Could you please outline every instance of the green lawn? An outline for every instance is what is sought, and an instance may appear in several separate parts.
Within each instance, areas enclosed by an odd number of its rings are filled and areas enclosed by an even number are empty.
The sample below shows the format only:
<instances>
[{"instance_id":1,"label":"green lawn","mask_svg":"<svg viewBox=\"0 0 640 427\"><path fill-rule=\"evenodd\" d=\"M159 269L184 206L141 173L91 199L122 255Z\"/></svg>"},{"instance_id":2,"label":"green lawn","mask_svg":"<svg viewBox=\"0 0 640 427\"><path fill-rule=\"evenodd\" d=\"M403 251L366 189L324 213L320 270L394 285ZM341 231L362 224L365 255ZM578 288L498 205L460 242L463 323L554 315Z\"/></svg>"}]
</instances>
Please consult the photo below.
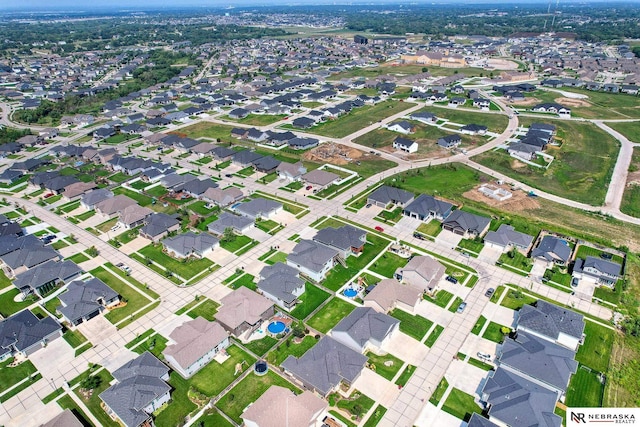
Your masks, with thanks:
<instances>
[{"instance_id":1,"label":"green lawn","mask_svg":"<svg viewBox=\"0 0 640 427\"><path fill-rule=\"evenodd\" d=\"M356 308L354 305L340 299L334 297L311 318L308 323L311 327L325 334L352 311Z\"/></svg>"},{"instance_id":2,"label":"green lawn","mask_svg":"<svg viewBox=\"0 0 640 427\"><path fill-rule=\"evenodd\" d=\"M602 407L604 390L604 386L600 381L596 372L592 372L580 366L577 371L572 377L569 384L566 395L566 405L572 407Z\"/></svg>"},{"instance_id":3,"label":"green lawn","mask_svg":"<svg viewBox=\"0 0 640 427\"><path fill-rule=\"evenodd\" d=\"M69 260L77 264L84 262L89 260L89 257L82 253L78 253L76 254L71 256L67 258Z\"/></svg>"},{"instance_id":4,"label":"green lawn","mask_svg":"<svg viewBox=\"0 0 640 427\"><path fill-rule=\"evenodd\" d=\"M429 400L433 405L438 405L449 385L448 382L445 377L443 377L436 388L433 392L432 395Z\"/></svg>"},{"instance_id":5,"label":"green lawn","mask_svg":"<svg viewBox=\"0 0 640 427\"><path fill-rule=\"evenodd\" d=\"M442 408L444 411L462 420L467 421L469 420L473 413L482 414L482 408L474 402L474 397L458 389L454 388L451 391Z\"/></svg>"},{"instance_id":6,"label":"green lawn","mask_svg":"<svg viewBox=\"0 0 640 427\"><path fill-rule=\"evenodd\" d=\"M535 303L537 299L524 294L519 289L515 290L511 289L507 291L500 305L514 310L518 310L524 305L529 305Z\"/></svg>"},{"instance_id":7,"label":"green lawn","mask_svg":"<svg viewBox=\"0 0 640 427\"><path fill-rule=\"evenodd\" d=\"M255 281L255 277L250 274L246 273L242 275L232 283L231 282L231 287L234 289L238 289L239 287L244 286L254 291L258 288L257 287Z\"/></svg>"},{"instance_id":8,"label":"green lawn","mask_svg":"<svg viewBox=\"0 0 640 427\"><path fill-rule=\"evenodd\" d=\"M184 261L173 258L162 251L162 244L151 244L137 251L142 255L149 258L162 266L186 280L190 279L210 267L214 266L214 263L210 260L206 258L194 258Z\"/></svg>"},{"instance_id":9,"label":"green lawn","mask_svg":"<svg viewBox=\"0 0 640 427\"><path fill-rule=\"evenodd\" d=\"M33 364L28 360L14 367L8 367L9 364L13 362L13 358L10 358L0 364L0 392L3 392L31 375L37 373L37 370Z\"/></svg>"},{"instance_id":10,"label":"green lawn","mask_svg":"<svg viewBox=\"0 0 640 427\"><path fill-rule=\"evenodd\" d=\"M464 252L469 252L473 256L477 256L483 248L484 244L481 240L467 239L463 239L459 242L458 247Z\"/></svg>"},{"instance_id":11,"label":"green lawn","mask_svg":"<svg viewBox=\"0 0 640 427\"><path fill-rule=\"evenodd\" d=\"M323 302L329 298L330 294L316 286L307 282L305 285L305 291L298 298L301 302L297 304L290 314L294 317L300 320L304 320L312 312Z\"/></svg>"},{"instance_id":12,"label":"green lawn","mask_svg":"<svg viewBox=\"0 0 640 427\"><path fill-rule=\"evenodd\" d=\"M408 259L389 252L385 252L382 256L377 259L369 269L370 270L383 276L388 278L392 278L397 268L403 267L408 263Z\"/></svg>"},{"instance_id":13,"label":"green lawn","mask_svg":"<svg viewBox=\"0 0 640 427\"><path fill-rule=\"evenodd\" d=\"M358 417L363 415L371 409L375 403L375 401L364 394L356 390L352 392L348 399L340 396L339 400L337 400L336 405L339 408L348 411L352 416ZM329 400L331 403L332 398L335 394L329 396Z\"/></svg>"},{"instance_id":14,"label":"green lawn","mask_svg":"<svg viewBox=\"0 0 640 427\"><path fill-rule=\"evenodd\" d=\"M426 300L432 302L440 307L445 308L449 303L454 296L453 294L445 290L442 289L437 291L435 298L433 298L426 296L425 297Z\"/></svg>"},{"instance_id":15,"label":"green lawn","mask_svg":"<svg viewBox=\"0 0 640 427\"><path fill-rule=\"evenodd\" d=\"M202 317L209 321L214 321L218 309L220 304L212 300L208 299L204 299L202 302L186 313L190 318Z\"/></svg>"},{"instance_id":16,"label":"green lawn","mask_svg":"<svg viewBox=\"0 0 640 427\"><path fill-rule=\"evenodd\" d=\"M439 118L448 120L455 123L462 124L476 124L486 126L490 132L502 133L506 128L508 123L508 119L506 115L494 114L479 112L467 111L445 108L439 108L436 106L430 106L420 110L421 112L425 111L433 113Z\"/></svg>"},{"instance_id":17,"label":"green lawn","mask_svg":"<svg viewBox=\"0 0 640 427\"><path fill-rule=\"evenodd\" d=\"M220 240L220 246L228 251L232 253L236 253L248 245L254 246L259 242L254 241L250 238L246 236L242 235L236 235L234 239L230 241L226 241Z\"/></svg>"},{"instance_id":18,"label":"green lawn","mask_svg":"<svg viewBox=\"0 0 640 427\"><path fill-rule=\"evenodd\" d=\"M151 300L141 294L102 267L99 267L89 272L101 280L119 294L123 298L127 301L127 305L110 311L105 316L111 323L116 324L129 316L151 302Z\"/></svg>"},{"instance_id":19,"label":"green lawn","mask_svg":"<svg viewBox=\"0 0 640 427\"><path fill-rule=\"evenodd\" d=\"M267 258L263 261L267 264L272 265L279 262L286 263L286 261L288 254L283 252L277 251L273 253Z\"/></svg>"},{"instance_id":20,"label":"green lawn","mask_svg":"<svg viewBox=\"0 0 640 427\"><path fill-rule=\"evenodd\" d=\"M444 327L440 325L437 325L425 341L425 345L430 348L433 346L441 334L444 330Z\"/></svg>"},{"instance_id":21,"label":"green lawn","mask_svg":"<svg viewBox=\"0 0 640 427\"><path fill-rule=\"evenodd\" d=\"M421 341L432 326L433 322L419 315L412 315L399 309L394 309L388 314L400 321L400 331L413 338L419 341Z\"/></svg>"},{"instance_id":22,"label":"green lawn","mask_svg":"<svg viewBox=\"0 0 640 427\"><path fill-rule=\"evenodd\" d=\"M457 310L459 306L463 301L461 297L456 296L454 300L450 305L448 309L449 312L455 313Z\"/></svg>"},{"instance_id":23,"label":"green lawn","mask_svg":"<svg viewBox=\"0 0 640 427\"><path fill-rule=\"evenodd\" d=\"M63 335L63 339L73 348L78 347L88 341L86 337L78 330L66 330Z\"/></svg>"},{"instance_id":24,"label":"green lawn","mask_svg":"<svg viewBox=\"0 0 640 427\"><path fill-rule=\"evenodd\" d=\"M306 335L300 343L295 343L292 337L288 337L286 341L268 353L267 358L268 362L276 366L280 366L283 361L290 355L297 358L301 357L308 350L316 344L317 340L312 335Z\"/></svg>"},{"instance_id":25,"label":"green lawn","mask_svg":"<svg viewBox=\"0 0 640 427\"><path fill-rule=\"evenodd\" d=\"M221 364L216 361L212 361L199 371L192 377L190 382L192 386L200 392L207 396L212 397L217 395L233 381L236 375L234 375L236 364L246 362L242 364L242 372L251 367L256 360L247 353L234 344L227 348L227 352L231 357Z\"/></svg>"},{"instance_id":26,"label":"green lawn","mask_svg":"<svg viewBox=\"0 0 640 427\"><path fill-rule=\"evenodd\" d=\"M278 375L270 371L265 376L258 376L251 373L236 385L215 404L218 408L239 424L243 424L240 417L246 406L258 399L267 389L274 385L288 388L298 394L302 391Z\"/></svg>"},{"instance_id":27,"label":"green lawn","mask_svg":"<svg viewBox=\"0 0 640 427\"><path fill-rule=\"evenodd\" d=\"M372 124L380 120L405 110L413 106L413 104L396 101L388 100L372 106L365 106L357 108L337 119L327 121L307 130L307 132L330 137L341 138L351 134Z\"/></svg>"},{"instance_id":28,"label":"green lawn","mask_svg":"<svg viewBox=\"0 0 640 427\"><path fill-rule=\"evenodd\" d=\"M140 334L138 334L137 337L130 341L129 343L125 344L125 348L130 349L134 347L152 335L156 333L154 329L150 329Z\"/></svg>"},{"instance_id":29,"label":"green lawn","mask_svg":"<svg viewBox=\"0 0 640 427\"><path fill-rule=\"evenodd\" d=\"M210 209L206 207L208 203L204 201L198 201L189 205L188 204L188 209L200 215L205 216L207 215L218 209L214 208Z\"/></svg>"},{"instance_id":30,"label":"green lawn","mask_svg":"<svg viewBox=\"0 0 640 427\"><path fill-rule=\"evenodd\" d=\"M505 264L524 271L530 272L533 266L533 260L524 255L520 252L516 250L501 254L498 261L498 264Z\"/></svg>"},{"instance_id":31,"label":"green lawn","mask_svg":"<svg viewBox=\"0 0 640 427\"><path fill-rule=\"evenodd\" d=\"M440 232L442 231L442 227L441 223L435 220L432 220L427 223L424 223L419 226L416 231L423 234L434 237L437 237Z\"/></svg>"},{"instance_id":32,"label":"green lawn","mask_svg":"<svg viewBox=\"0 0 640 427\"><path fill-rule=\"evenodd\" d=\"M108 388L110 383L113 379L112 375L105 369L103 369L95 375L101 378L101 384L93 391L91 395L87 400L79 391L79 387L74 390L76 394L84 403L93 415L96 417L103 427L119 427L119 423L115 422L101 407L101 400L98 395Z\"/></svg>"},{"instance_id":33,"label":"green lawn","mask_svg":"<svg viewBox=\"0 0 640 427\"><path fill-rule=\"evenodd\" d=\"M275 345L277 344L278 340L270 336L266 336L258 340L254 340L242 345L249 350L258 356L261 357Z\"/></svg>"},{"instance_id":34,"label":"green lawn","mask_svg":"<svg viewBox=\"0 0 640 427\"><path fill-rule=\"evenodd\" d=\"M375 427L380 421L384 416L387 410L386 408L381 405L378 405L374 410L367 421L363 426L364 427Z\"/></svg>"},{"instance_id":35,"label":"green lawn","mask_svg":"<svg viewBox=\"0 0 640 427\"><path fill-rule=\"evenodd\" d=\"M610 122L605 124L611 128L622 134L626 137L631 141L636 143L640 143L640 130L637 122Z\"/></svg>"},{"instance_id":36,"label":"green lawn","mask_svg":"<svg viewBox=\"0 0 640 427\"><path fill-rule=\"evenodd\" d=\"M0 295L0 314L5 318L10 316L24 309L35 302L38 298L34 296L29 296L25 301L17 302L13 299L20 294L19 290L15 288L1 294Z\"/></svg>"},{"instance_id":37,"label":"green lawn","mask_svg":"<svg viewBox=\"0 0 640 427\"><path fill-rule=\"evenodd\" d=\"M478 335L482 329L487 320L482 314L472 329L471 333L475 335Z\"/></svg>"},{"instance_id":38,"label":"green lawn","mask_svg":"<svg viewBox=\"0 0 640 427\"><path fill-rule=\"evenodd\" d=\"M505 335L500 331L503 325L490 321L488 326L482 336L484 338L497 343L501 343L505 340Z\"/></svg>"},{"instance_id":39,"label":"green lawn","mask_svg":"<svg viewBox=\"0 0 640 427\"><path fill-rule=\"evenodd\" d=\"M235 126L224 125L207 122L201 122L183 128L179 131L189 137L194 139L205 138L209 138L214 140L219 139L227 142L232 140L231 136L231 131Z\"/></svg>"},{"instance_id":40,"label":"green lawn","mask_svg":"<svg viewBox=\"0 0 640 427\"><path fill-rule=\"evenodd\" d=\"M404 386L408 381L415 371L416 366L412 365L407 365L395 382L396 385Z\"/></svg>"},{"instance_id":41,"label":"green lawn","mask_svg":"<svg viewBox=\"0 0 640 427\"><path fill-rule=\"evenodd\" d=\"M146 350L150 352L160 359L163 359L162 353L165 349L167 347L168 339L157 333L155 333L148 337L139 344L131 349L138 354L143 354Z\"/></svg>"},{"instance_id":42,"label":"green lawn","mask_svg":"<svg viewBox=\"0 0 640 427\"><path fill-rule=\"evenodd\" d=\"M369 358L369 368L387 380L391 381L402 367L403 361L391 354L387 354L383 356L378 355L368 351L365 355Z\"/></svg>"},{"instance_id":43,"label":"green lawn","mask_svg":"<svg viewBox=\"0 0 640 427\"><path fill-rule=\"evenodd\" d=\"M606 373L610 362L613 342L616 333L614 330L598 324L589 320L585 320L585 328L584 332L586 336L584 344L580 346L576 355L576 360L582 364L596 371Z\"/></svg>"},{"instance_id":44,"label":"green lawn","mask_svg":"<svg viewBox=\"0 0 640 427\"><path fill-rule=\"evenodd\" d=\"M138 202L139 206L148 206L152 204L152 198L150 197L122 187L117 187L112 191L117 195L121 195L119 194L125 195Z\"/></svg>"},{"instance_id":45,"label":"green lawn","mask_svg":"<svg viewBox=\"0 0 640 427\"><path fill-rule=\"evenodd\" d=\"M276 233L278 228L280 227L279 224L272 220L266 220L262 219L264 220L256 221L255 226L259 229L265 232L270 234L274 234Z\"/></svg>"},{"instance_id":46,"label":"green lawn","mask_svg":"<svg viewBox=\"0 0 640 427\"><path fill-rule=\"evenodd\" d=\"M0 290L12 285L12 281L7 277L3 270L0 269Z\"/></svg>"},{"instance_id":47,"label":"green lawn","mask_svg":"<svg viewBox=\"0 0 640 427\"><path fill-rule=\"evenodd\" d=\"M624 213L636 217L640 217L640 186L636 183L630 183L625 188L620 207L620 210ZM629 167L629 172L632 173L640 170L640 149L636 147L633 150L632 161ZM637 123L633 123L633 125L637 125Z\"/></svg>"},{"instance_id":48,"label":"green lawn","mask_svg":"<svg viewBox=\"0 0 640 427\"><path fill-rule=\"evenodd\" d=\"M181 377L177 372L173 371L170 374L169 384L172 388L171 395L171 404L166 406L154 419L154 424L159 427L174 427L181 424L186 416L198 407L189 399L188 394L190 387L190 382Z\"/></svg>"},{"instance_id":49,"label":"green lawn","mask_svg":"<svg viewBox=\"0 0 640 427\"><path fill-rule=\"evenodd\" d=\"M559 137L565 140L560 148L551 146L546 151L556 159L547 170L525 165L504 152L490 151L474 157L475 161L524 183L562 197L596 206L602 205L620 146L615 139L591 123L564 120L551 122L557 127ZM521 124L526 125L532 121L540 121L540 119L521 118Z\"/></svg>"},{"instance_id":50,"label":"green lawn","mask_svg":"<svg viewBox=\"0 0 640 427\"><path fill-rule=\"evenodd\" d=\"M235 426L231 423L215 409L210 409L203 415L197 419L193 425L200 427L233 427Z\"/></svg>"},{"instance_id":51,"label":"green lawn","mask_svg":"<svg viewBox=\"0 0 640 427\"><path fill-rule=\"evenodd\" d=\"M611 255L611 261L619 264L624 264L624 259L623 257L612 252L607 251L603 251L587 245L582 244L578 246L576 253L575 258L585 258L588 256L592 256L600 259L603 254Z\"/></svg>"}]
</instances>

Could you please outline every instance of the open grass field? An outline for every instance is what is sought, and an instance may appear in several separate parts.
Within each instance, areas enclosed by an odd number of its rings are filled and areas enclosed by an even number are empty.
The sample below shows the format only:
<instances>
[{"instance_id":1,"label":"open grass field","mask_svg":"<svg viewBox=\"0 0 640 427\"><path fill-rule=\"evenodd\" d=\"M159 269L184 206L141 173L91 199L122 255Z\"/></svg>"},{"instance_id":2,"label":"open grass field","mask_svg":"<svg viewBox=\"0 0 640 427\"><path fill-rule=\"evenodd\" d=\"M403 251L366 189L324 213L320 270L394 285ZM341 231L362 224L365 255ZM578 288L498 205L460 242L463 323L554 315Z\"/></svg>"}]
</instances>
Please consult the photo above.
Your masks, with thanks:
<instances>
[{"instance_id":1,"label":"open grass field","mask_svg":"<svg viewBox=\"0 0 640 427\"><path fill-rule=\"evenodd\" d=\"M508 119L506 115L486 112L467 111L455 109L439 107L434 105L418 110L421 112L425 111L433 113L439 118L448 120L448 121L460 124L476 124L486 126L490 132L500 133L506 129L508 123Z\"/></svg>"},{"instance_id":2,"label":"open grass field","mask_svg":"<svg viewBox=\"0 0 640 427\"><path fill-rule=\"evenodd\" d=\"M347 136L376 122L405 110L413 106L414 104L388 100L372 106L367 105L362 107L357 108L339 118L325 122L307 130L307 132L329 137L340 138Z\"/></svg>"},{"instance_id":3,"label":"open grass field","mask_svg":"<svg viewBox=\"0 0 640 427\"><path fill-rule=\"evenodd\" d=\"M574 88L561 88L562 91L577 93L585 95L589 98L585 99L591 106L572 107L572 116L582 117L589 119L619 119L640 118L640 110L638 107L638 99L636 96L624 94L614 94ZM563 97L560 93L554 92L550 92L554 98Z\"/></svg>"},{"instance_id":4,"label":"open grass field","mask_svg":"<svg viewBox=\"0 0 640 427\"><path fill-rule=\"evenodd\" d=\"M547 148L546 152L556 158L547 170L527 165L511 157L504 151L490 151L474 157L475 161L524 183L562 197L596 206L603 204L619 149L619 143L608 134L590 123L562 121L552 121L558 130L558 137L564 141L560 148L551 146ZM526 125L535 120L522 118L521 123Z\"/></svg>"},{"instance_id":5,"label":"open grass field","mask_svg":"<svg viewBox=\"0 0 640 427\"><path fill-rule=\"evenodd\" d=\"M417 74L423 72L424 65L404 65L384 64L377 67L359 68L354 68L350 70L335 74L329 77L328 80L339 80L344 78L361 77L372 78L387 74L404 76ZM434 76L450 76L454 74L462 73L468 77L479 76L487 71L480 68L469 67L461 68L449 68L429 66L427 71Z\"/></svg>"},{"instance_id":6,"label":"open grass field","mask_svg":"<svg viewBox=\"0 0 640 427\"><path fill-rule=\"evenodd\" d=\"M214 140L220 139L221 141L228 142L232 140L231 131L234 126L217 124L209 122L200 122L180 129L179 133L185 135L190 138L196 139L203 138L208 138Z\"/></svg>"},{"instance_id":7,"label":"open grass field","mask_svg":"<svg viewBox=\"0 0 640 427\"><path fill-rule=\"evenodd\" d=\"M248 116L242 119L234 119L227 116L223 117L222 120L229 121L248 125L257 126L265 126L279 121L283 119L287 115L280 115L258 114L249 114Z\"/></svg>"},{"instance_id":8,"label":"open grass field","mask_svg":"<svg viewBox=\"0 0 640 427\"><path fill-rule=\"evenodd\" d=\"M265 376L258 376L251 373L236 385L217 402L216 406L238 424L242 424L241 415L244 410L248 405L256 400L269 388L274 385L288 388L298 394L302 391L278 375L270 371Z\"/></svg>"},{"instance_id":9,"label":"open grass field","mask_svg":"<svg viewBox=\"0 0 640 427\"><path fill-rule=\"evenodd\" d=\"M314 315L308 322L309 326L325 334L352 311L356 308L354 305L337 298L333 298Z\"/></svg>"},{"instance_id":10,"label":"open grass field","mask_svg":"<svg viewBox=\"0 0 640 427\"><path fill-rule=\"evenodd\" d=\"M640 150L636 146L633 150L631 162L629 168L628 182L624 192L620 207L620 210L624 213L636 217L640 217L640 185L636 183L632 184L634 175L637 175L637 172L640 171Z\"/></svg>"},{"instance_id":11,"label":"open grass field","mask_svg":"<svg viewBox=\"0 0 640 427\"><path fill-rule=\"evenodd\" d=\"M609 122L605 124L611 128L623 135L632 142L640 143L640 127L638 122Z\"/></svg>"}]
</instances>

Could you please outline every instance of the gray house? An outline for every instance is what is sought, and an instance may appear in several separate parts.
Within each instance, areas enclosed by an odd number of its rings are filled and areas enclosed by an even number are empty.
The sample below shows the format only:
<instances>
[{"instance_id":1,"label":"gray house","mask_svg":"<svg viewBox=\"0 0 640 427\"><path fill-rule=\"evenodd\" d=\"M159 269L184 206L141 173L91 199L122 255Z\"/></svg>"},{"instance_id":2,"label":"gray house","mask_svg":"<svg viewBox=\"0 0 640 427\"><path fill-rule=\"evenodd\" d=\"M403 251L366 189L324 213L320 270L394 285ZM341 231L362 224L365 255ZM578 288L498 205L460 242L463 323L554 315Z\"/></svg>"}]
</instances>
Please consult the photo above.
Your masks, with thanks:
<instances>
[{"instance_id":1,"label":"gray house","mask_svg":"<svg viewBox=\"0 0 640 427\"><path fill-rule=\"evenodd\" d=\"M529 235L515 231L513 226L505 224L501 224L497 231L488 231L484 238L484 241L487 246L504 251L513 248L526 252L532 243L533 237Z\"/></svg>"},{"instance_id":2,"label":"gray house","mask_svg":"<svg viewBox=\"0 0 640 427\"><path fill-rule=\"evenodd\" d=\"M576 259L573 269L572 276L575 278L581 279L585 278L594 281L598 284L613 287L621 277L622 267L620 264L614 262L591 256L588 256L584 259Z\"/></svg>"},{"instance_id":3,"label":"gray house","mask_svg":"<svg viewBox=\"0 0 640 427\"><path fill-rule=\"evenodd\" d=\"M373 204L380 207L386 207L389 203L393 203L394 205L403 207L411 202L414 198L414 194L407 191L386 185L382 185L374 191L368 196L367 203Z\"/></svg>"},{"instance_id":4,"label":"gray house","mask_svg":"<svg viewBox=\"0 0 640 427\"><path fill-rule=\"evenodd\" d=\"M249 230L253 226L254 222L253 220L247 217L233 214L228 212L223 212L217 220L208 224L208 231L213 234L222 236L227 228L231 228L235 233L242 234Z\"/></svg>"},{"instance_id":5,"label":"gray house","mask_svg":"<svg viewBox=\"0 0 640 427\"><path fill-rule=\"evenodd\" d=\"M38 319L30 310L24 310L16 314L5 319L0 322L0 362L5 360L17 354L27 357L53 340L62 336L62 327L56 320L51 317L46 317L43 319Z\"/></svg>"},{"instance_id":6,"label":"gray house","mask_svg":"<svg viewBox=\"0 0 640 427\"><path fill-rule=\"evenodd\" d=\"M84 282L79 280L71 282L67 287L67 291L58 296L62 306L57 306L57 311L61 313L65 320L74 326L76 326L97 316L105 309L118 304L120 300L118 293L116 292L98 278L94 278Z\"/></svg>"},{"instance_id":7,"label":"gray house","mask_svg":"<svg viewBox=\"0 0 640 427\"><path fill-rule=\"evenodd\" d=\"M473 413L467 425L467 427L501 427L497 424L496 424L488 419L477 413Z\"/></svg>"},{"instance_id":8,"label":"gray house","mask_svg":"<svg viewBox=\"0 0 640 427\"><path fill-rule=\"evenodd\" d=\"M367 232L359 228L350 225L346 225L339 228L329 227L319 230L313 238L313 240L326 246L339 251L341 257L345 259L351 255L357 255L363 252L366 241Z\"/></svg>"},{"instance_id":9,"label":"gray house","mask_svg":"<svg viewBox=\"0 0 640 427\"><path fill-rule=\"evenodd\" d=\"M188 232L171 238L165 238L162 242L167 252L171 255L178 258L185 258L191 256L195 256L201 258L213 251L219 244L219 240L207 233L203 233L197 234L192 232Z\"/></svg>"},{"instance_id":10,"label":"gray house","mask_svg":"<svg viewBox=\"0 0 640 427\"><path fill-rule=\"evenodd\" d=\"M530 426L561 427L562 418L554 413L554 409L560 394L500 367L489 376L483 388L481 400L487 403L489 419L498 423L513 426Z\"/></svg>"},{"instance_id":11,"label":"gray house","mask_svg":"<svg viewBox=\"0 0 640 427\"><path fill-rule=\"evenodd\" d=\"M583 338L584 334L585 323L583 315L577 313L573 311L547 302L543 300L538 300L534 306L530 305L524 305L517 313L517 327L518 333L525 332L537 337L559 344L576 351Z\"/></svg>"},{"instance_id":12,"label":"gray house","mask_svg":"<svg viewBox=\"0 0 640 427\"><path fill-rule=\"evenodd\" d=\"M295 378L307 389L314 390L322 396L326 396L339 387L342 382L349 386L357 380L369 358L328 336L323 336L318 343L299 358L289 355L281 365L287 374Z\"/></svg>"},{"instance_id":13,"label":"gray house","mask_svg":"<svg viewBox=\"0 0 640 427\"><path fill-rule=\"evenodd\" d=\"M465 237L466 238L471 238L482 235L488 230L491 220L491 219L460 210L454 210L443 222L443 229Z\"/></svg>"},{"instance_id":14,"label":"gray house","mask_svg":"<svg viewBox=\"0 0 640 427\"><path fill-rule=\"evenodd\" d=\"M154 213L146 218L146 222L144 226L140 228L140 235L153 241L156 242L158 241L172 231L177 231L180 227L180 221L173 217L163 213Z\"/></svg>"},{"instance_id":15,"label":"gray house","mask_svg":"<svg viewBox=\"0 0 640 427\"><path fill-rule=\"evenodd\" d=\"M51 290L60 283L65 283L83 272L74 262L68 260L57 262L53 259L17 275L13 282L14 286L20 290L23 294L27 295L34 292L41 295Z\"/></svg>"},{"instance_id":16,"label":"gray house","mask_svg":"<svg viewBox=\"0 0 640 427\"><path fill-rule=\"evenodd\" d=\"M281 203L268 199L259 197L252 200L240 204L234 208L235 211L244 216L254 220L259 218L268 219L272 216L282 211L283 207Z\"/></svg>"},{"instance_id":17,"label":"gray house","mask_svg":"<svg viewBox=\"0 0 640 427\"><path fill-rule=\"evenodd\" d=\"M148 351L147 351L115 371L112 376L118 381L103 392L99 396L104 404L106 412L113 418L120 421L126 427L152 426L151 414L170 400L170 393L171 387L166 383L169 379L169 368Z\"/></svg>"},{"instance_id":18,"label":"gray house","mask_svg":"<svg viewBox=\"0 0 640 427\"><path fill-rule=\"evenodd\" d=\"M300 278L298 270L288 265L279 262L272 265L264 267L260 273L260 280L257 284L257 288L261 291L264 296L272 300L279 306L288 311L294 308L298 302L298 298L305 290L305 281Z\"/></svg>"},{"instance_id":19,"label":"gray house","mask_svg":"<svg viewBox=\"0 0 640 427\"><path fill-rule=\"evenodd\" d=\"M566 265L571 257L572 249L566 240L550 235L546 235L541 240L537 247L532 250L531 257L534 258L538 258L559 265Z\"/></svg>"},{"instance_id":20,"label":"gray house","mask_svg":"<svg viewBox=\"0 0 640 427\"><path fill-rule=\"evenodd\" d=\"M427 221L433 218L441 221L449 215L453 207L452 204L435 198L429 195L421 194L403 209L403 215L423 221Z\"/></svg>"},{"instance_id":21,"label":"gray house","mask_svg":"<svg viewBox=\"0 0 640 427\"><path fill-rule=\"evenodd\" d=\"M575 352L567 348L524 332L518 332L516 339L507 338L498 351L498 358L501 368L522 376L533 382L540 382L545 386L563 395L566 391L572 374L576 373L579 364L575 359Z\"/></svg>"},{"instance_id":22,"label":"gray house","mask_svg":"<svg viewBox=\"0 0 640 427\"><path fill-rule=\"evenodd\" d=\"M96 205L101 202L114 196L113 192L106 189L97 189L87 193L82 196L81 201L81 206L88 210L91 210L95 209Z\"/></svg>"},{"instance_id":23,"label":"gray house","mask_svg":"<svg viewBox=\"0 0 640 427\"><path fill-rule=\"evenodd\" d=\"M332 267L333 268L339 255L337 250L311 240L303 240L299 241L287 257L287 265L297 268L300 272L307 276L315 282L321 282Z\"/></svg>"},{"instance_id":24,"label":"gray house","mask_svg":"<svg viewBox=\"0 0 640 427\"><path fill-rule=\"evenodd\" d=\"M331 336L341 343L363 354L370 350L379 350L385 342L389 340L394 332L398 330L400 321L386 314L378 312L372 308L366 307L359 307L354 310L346 317L341 320L331 331Z\"/></svg>"},{"instance_id":25,"label":"gray house","mask_svg":"<svg viewBox=\"0 0 640 427\"><path fill-rule=\"evenodd\" d=\"M450 149L455 147L461 144L462 140L460 136L458 135L447 135L443 137L442 137L437 140L437 144L441 147L446 149Z\"/></svg>"}]
</instances>

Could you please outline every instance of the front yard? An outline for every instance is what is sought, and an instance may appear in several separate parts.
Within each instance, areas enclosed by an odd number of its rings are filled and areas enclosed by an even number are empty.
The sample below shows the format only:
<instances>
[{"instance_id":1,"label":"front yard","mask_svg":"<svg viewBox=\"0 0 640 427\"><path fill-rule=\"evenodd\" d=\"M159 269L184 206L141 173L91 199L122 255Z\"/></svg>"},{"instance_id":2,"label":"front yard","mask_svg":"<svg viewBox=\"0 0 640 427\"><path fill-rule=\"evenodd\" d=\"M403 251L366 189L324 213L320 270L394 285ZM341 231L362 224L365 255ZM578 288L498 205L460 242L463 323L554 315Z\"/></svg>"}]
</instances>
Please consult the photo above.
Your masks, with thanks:
<instances>
[{"instance_id":1,"label":"front yard","mask_svg":"<svg viewBox=\"0 0 640 427\"><path fill-rule=\"evenodd\" d=\"M138 253L160 265L167 270L172 272L186 280L188 280L205 270L215 265L212 261L206 258L191 258L187 260L181 260L173 258L162 251L162 244L151 244L139 250Z\"/></svg>"},{"instance_id":2,"label":"front yard","mask_svg":"<svg viewBox=\"0 0 640 427\"><path fill-rule=\"evenodd\" d=\"M400 321L400 331L413 338L419 341L421 341L432 326L433 322L419 315L412 315L403 311L398 309L394 309L388 314Z\"/></svg>"}]
</instances>

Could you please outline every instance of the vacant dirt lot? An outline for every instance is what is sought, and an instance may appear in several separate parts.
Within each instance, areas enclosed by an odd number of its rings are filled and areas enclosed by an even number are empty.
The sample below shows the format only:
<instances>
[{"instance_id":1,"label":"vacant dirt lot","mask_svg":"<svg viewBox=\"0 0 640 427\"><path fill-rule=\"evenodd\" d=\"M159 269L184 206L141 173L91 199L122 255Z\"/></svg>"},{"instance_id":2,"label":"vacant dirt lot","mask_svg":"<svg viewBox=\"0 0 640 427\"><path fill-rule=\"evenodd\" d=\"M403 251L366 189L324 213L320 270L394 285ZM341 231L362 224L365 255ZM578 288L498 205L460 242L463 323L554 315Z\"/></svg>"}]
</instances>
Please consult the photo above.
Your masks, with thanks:
<instances>
[{"instance_id":1,"label":"vacant dirt lot","mask_svg":"<svg viewBox=\"0 0 640 427\"><path fill-rule=\"evenodd\" d=\"M499 187L512 193L512 197L504 201L499 201L486 196L478 191L479 185L464 193L463 196L468 199L484 203L490 206L514 212L521 212L526 210L539 208L540 205L536 197L528 197L526 193L520 190L512 191L510 186L504 185L496 185L493 182L492 185Z\"/></svg>"},{"instance_id":2,"label":"vacant dirt lot","mask_svg":"<svg viewBox=\"0 0 640 427\"><path fill-rule=\"evenodd\" d=\"M339 144L331 143L325 143L307 152L303 156L303 160L325 163L330 163L338 165L342 165L350 163L353 160L357 160L369 155L360 150Z\"/></svg>"},{"instance_id":3,"label":"vacant dirt lot","mask_svg":"<svg viewBox=\"0 0 640 427\"><path fill-rule=\"evenodd\" d=\"M588 107L592 105L588 102L580 99L561 97L560 98L556 98L554 101L562 105L569 107Z\"/></svg>"}]
</instances>

